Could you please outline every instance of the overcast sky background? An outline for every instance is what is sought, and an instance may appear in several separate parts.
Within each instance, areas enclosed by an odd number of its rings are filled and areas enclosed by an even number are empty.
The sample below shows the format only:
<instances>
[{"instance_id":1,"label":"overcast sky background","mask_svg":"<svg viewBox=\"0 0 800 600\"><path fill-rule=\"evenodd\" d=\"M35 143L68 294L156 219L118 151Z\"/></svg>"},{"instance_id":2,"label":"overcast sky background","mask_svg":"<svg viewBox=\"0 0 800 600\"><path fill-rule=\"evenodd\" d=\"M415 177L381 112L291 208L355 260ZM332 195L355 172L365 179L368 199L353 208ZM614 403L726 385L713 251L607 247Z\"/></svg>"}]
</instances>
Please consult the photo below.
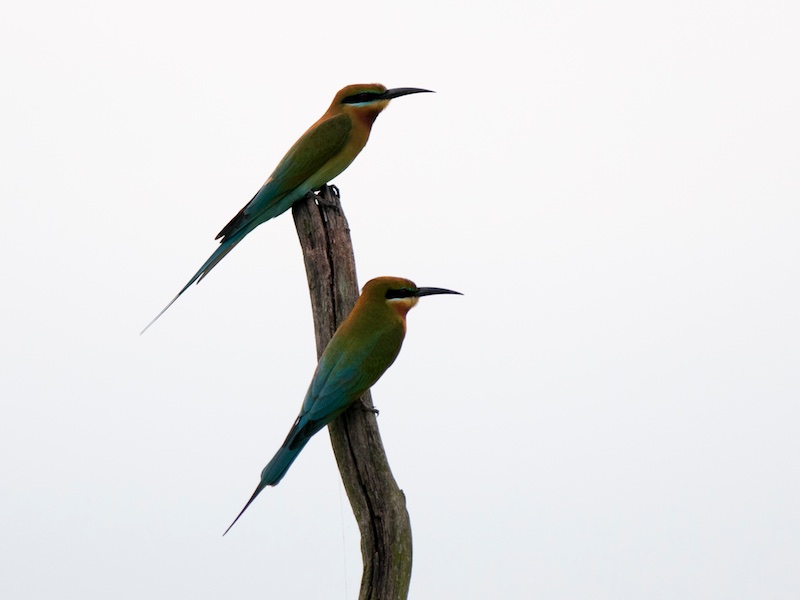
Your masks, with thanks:
<instances>
[{"instance_id":1,"label":"overcast sky background","mask_svg":"<svg viewBox=\"0 0 800 600\"><path fill-rule=\"evenodd\" d=\"M364 153L336 180L351 228L361 283L383 274L463 291L464 297L425 297L411 314L401 357L373 389L390 464L408 500L414 536L413 599L797 598L800 587L800 67L800 10L796 2L511 2L294 3L149 1L121 2L7 2L0 20L0 192L3 236L0 443L0 596L13 599L356 598L361 572L358 530L339 479L326 431L315 437L279 486L264 492L225 538L220 535L242 507L295 418L315 366L313 329L300 249L288 214L258 228L142 337L137 334L217 247L212 237L251 197L296 138L325 111L337 89L356 81L429 88L438 93L399 98L379 117Z\"/></svg>"}]
</instances>

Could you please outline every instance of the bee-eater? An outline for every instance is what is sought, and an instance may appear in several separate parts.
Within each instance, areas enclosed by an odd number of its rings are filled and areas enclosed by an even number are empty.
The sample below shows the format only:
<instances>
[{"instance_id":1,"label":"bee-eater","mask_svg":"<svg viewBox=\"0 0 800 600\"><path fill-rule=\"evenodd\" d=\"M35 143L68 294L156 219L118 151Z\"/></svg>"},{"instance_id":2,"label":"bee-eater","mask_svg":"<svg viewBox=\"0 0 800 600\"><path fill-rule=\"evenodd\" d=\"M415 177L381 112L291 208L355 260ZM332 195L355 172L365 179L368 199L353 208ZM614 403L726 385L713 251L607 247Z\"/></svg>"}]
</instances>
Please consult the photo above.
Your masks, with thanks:
<instances>
[{"instance_id":1,"label":"bee-eater","mask_svg":"<svg viewBox=\"0 0 800 600\"><path fill-rule=\"evenodd\" d=\"M298 416L283 444L261 473L261 480L251 497L225 533L232 527L262 490L279 482L312 436L332 421L367 391L382 375L395 360L400 350L406 331L406 314L422 296L441 294L461 294L452 290L429 287L418 287L410 280L393 277L379 277L366 283L352 311L337 330L322 354Z\"/></svg>"},{"instance_id":2,"label":"bee-eater","mask_svg":"<svg viewBox=\"0 0 800 600\"><path fill-rule=\"evenodd\" d=\"M391 99L411 94L432 91L418 88L400 88L388 89L380 84L354 84L339 90L325 114L304 133L290 149L253 198L217 235L220 245L175 297L144 329L143 333L194 283L200 281L250 232L258 226L288 210L292 204L310 192L319 189L346 169L366 145L375 119L388 105Z\"/></svg>"}]
</instances>

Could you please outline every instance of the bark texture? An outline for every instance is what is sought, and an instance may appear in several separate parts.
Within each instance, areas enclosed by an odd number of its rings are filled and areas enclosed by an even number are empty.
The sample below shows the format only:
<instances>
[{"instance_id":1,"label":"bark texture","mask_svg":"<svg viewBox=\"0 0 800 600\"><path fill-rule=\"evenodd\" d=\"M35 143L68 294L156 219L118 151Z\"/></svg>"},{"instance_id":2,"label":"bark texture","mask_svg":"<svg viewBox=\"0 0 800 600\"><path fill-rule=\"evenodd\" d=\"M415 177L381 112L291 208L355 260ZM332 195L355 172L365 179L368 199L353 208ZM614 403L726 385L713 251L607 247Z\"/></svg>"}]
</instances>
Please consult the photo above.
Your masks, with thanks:
<instances>
[{"instance_id":1,"label":"bark texture","mask_svg":"<svg viewBox=\"0 0 800 600\"><path fill-rule=\"evenodd\" d=\"M360 529L363 571L359 600L405 600L408 595L412 562L412 544L410 522L403 494L392 475L382 443L375 415L370 410L373 406L370 391L362 397L363 405L357 402L328 426L333 448L345 488ZM310 195L293 205L292 212L303 253L311 300L318 358L339 326L353 308L359 292L349 227L339 201L338 192L326 185L318 198Z\"/></svg>"}]
</instances>

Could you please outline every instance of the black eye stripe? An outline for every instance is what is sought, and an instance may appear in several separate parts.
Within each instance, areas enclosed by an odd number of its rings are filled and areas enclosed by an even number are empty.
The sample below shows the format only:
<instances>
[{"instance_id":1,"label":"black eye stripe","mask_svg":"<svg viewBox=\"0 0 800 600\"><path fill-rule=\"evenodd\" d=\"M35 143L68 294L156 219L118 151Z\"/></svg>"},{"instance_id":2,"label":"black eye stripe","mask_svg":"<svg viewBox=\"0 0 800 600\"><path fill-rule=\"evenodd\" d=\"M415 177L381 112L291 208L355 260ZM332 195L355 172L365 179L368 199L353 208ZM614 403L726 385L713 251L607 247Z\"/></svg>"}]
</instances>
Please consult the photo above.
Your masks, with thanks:
<instances>
[{"instance_id":1,"label":"black eye stripe","mask_svg":"<svg viewBox=\"0 0 800 600\"><path fill-rule=\"evenodd\" d=\"M399 289L388 289L385 295L386 299L391 299L404 298L415 297L417 294L417 290L405 288Z\"/></svg>"},{"instance_id":2,"label":"black eye stripe","mask_svg":"<svg viewBox=\"0 0 800 600\"><path fill-rule=\"evenodd\" d=\"M367 102L375 100L381 95L376 92L362 92L357 94L356 94L345 97L342 101L343 104L351 104Z\"/></svg>"}]
</instances>

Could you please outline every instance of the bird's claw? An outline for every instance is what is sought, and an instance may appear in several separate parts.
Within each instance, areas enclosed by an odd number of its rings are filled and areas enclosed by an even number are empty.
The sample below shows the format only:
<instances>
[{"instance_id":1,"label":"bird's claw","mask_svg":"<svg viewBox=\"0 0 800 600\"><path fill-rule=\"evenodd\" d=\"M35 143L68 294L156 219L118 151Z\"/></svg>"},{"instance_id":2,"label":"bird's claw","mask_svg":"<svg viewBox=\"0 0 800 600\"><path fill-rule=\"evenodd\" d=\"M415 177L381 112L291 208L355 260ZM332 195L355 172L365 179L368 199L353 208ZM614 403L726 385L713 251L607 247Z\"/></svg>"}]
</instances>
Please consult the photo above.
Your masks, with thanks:
<instances>
[{"instance_id":1,"label":"bird's claw","mask_svg":"<svg viewBox=\"0 0 800 600\"><path fill-rule=\"evenodd\" d=\"M361 402L361 406L362 410L364 410L368 412L371 412L373 415L378 416L379 414L379 410L373 406L368 405L366 400L362 399Z\"/></svg>"},{"instance_id":2,"label":"bird's claw","mask_svg":"<svg viewBox=\"0 0 800 600\"><path fill-rule=\"evenodd\" d=\"M316 200L317 204L323 206L337 208L340 197L338 188L332 185L328 185L321 188L315 192Z\"/></svg>"}]
</instances>

